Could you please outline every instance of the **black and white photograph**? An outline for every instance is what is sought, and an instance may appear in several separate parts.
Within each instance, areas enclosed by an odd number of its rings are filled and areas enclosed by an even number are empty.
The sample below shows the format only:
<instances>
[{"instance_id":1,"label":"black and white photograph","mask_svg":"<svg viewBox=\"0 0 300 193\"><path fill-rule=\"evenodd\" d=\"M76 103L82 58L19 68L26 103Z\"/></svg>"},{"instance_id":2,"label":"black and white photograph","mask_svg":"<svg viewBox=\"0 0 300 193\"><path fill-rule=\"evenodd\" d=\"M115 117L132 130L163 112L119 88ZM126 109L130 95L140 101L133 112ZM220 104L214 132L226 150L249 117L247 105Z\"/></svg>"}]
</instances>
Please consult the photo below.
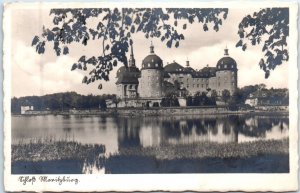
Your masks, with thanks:
<instances>
[{"instance_id":1,"label":"black and white photograph","mask_svg":"<svg viewBox=\"0 0 300 193\"><path fill-rule=\"evenodd\" d=\"M270 191L297 190L297 136L297 72L297 3L255 3L251 2L239 3L180 3L172 5L168 3L91 3L13 3L5 5L4 24L4 37L5 146L5 185L7 190L54 191L176 190L213 191L242 190ZM142 184L133 179L146 180ZM224 182L217 185L216 180ZM182 184L174 185L182 180Z\"/></svg>"}]
</instances>

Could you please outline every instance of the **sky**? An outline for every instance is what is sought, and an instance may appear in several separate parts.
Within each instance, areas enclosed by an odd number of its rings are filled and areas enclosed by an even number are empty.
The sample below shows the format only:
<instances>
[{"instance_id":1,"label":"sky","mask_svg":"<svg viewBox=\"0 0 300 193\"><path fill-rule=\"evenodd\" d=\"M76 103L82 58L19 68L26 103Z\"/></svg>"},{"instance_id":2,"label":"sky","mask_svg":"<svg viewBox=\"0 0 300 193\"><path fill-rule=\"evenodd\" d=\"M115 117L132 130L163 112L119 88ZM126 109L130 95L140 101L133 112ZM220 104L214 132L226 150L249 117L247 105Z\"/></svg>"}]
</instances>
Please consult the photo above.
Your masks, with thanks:
<instances>
[{"instance_id":1,"label":"sky","mask_svg":"<svg viewBox=\"0 0 300 193\"><path fill-rule=\"evenodd\" d=\"M41 34L43 24L47 27L51 26L52 18L49 14L50 9L16 9L12 11L11 40L13 48L11 57L12 65L12 96L17 97L49 94L59 92L74 91L80 94L92 94L96 95L116 93L116 71L123 64L119 64L110 74L110 82L100 81L87 85L81 83L84 75L89 72L81 71L70 71L71 67L82 55L91 56L95 55L98 56L101 51L100 41L89 41L87 46L76 44L70 46L70 55L57 56L49 43L46 48L45 54L41 55L37 54L31 44L33 37ZM288 88L288 63L284 63L273 71L268 79L264 79L264 72L259 68L258 64L263 55L261 51L261 46L248 47L246 51L235 47L239 39L237 32L239 23L246 14L251 14L259 9L249 9L245 10L239 9L229 9L228 17L224 22L217 33L211 27L208 32L204 32L201 24L196 23L192 24L188 24L187 29L183 31L185 36L185 40L181 41L178 48L167 48L165 44L156 39L152 39L155 49L155 53L163 59L164 66L174 61L185 66L187 58L190 62L190 65L195 69L200 69L208 65L212 67L224 56L224 49L226 45L229 50L229 55L236 60L238 69L238 87L249 85L264 83L269 88ZM150 50L149 48L151 39L145 39L143 35L138 33L133 36L134 43L133 48L137 67L141 67L142 60L149 54ZM102 90L97 89L100 82L103 86ZM89 24L94 25L92 19Z\"/></svg>"}]
</instances>

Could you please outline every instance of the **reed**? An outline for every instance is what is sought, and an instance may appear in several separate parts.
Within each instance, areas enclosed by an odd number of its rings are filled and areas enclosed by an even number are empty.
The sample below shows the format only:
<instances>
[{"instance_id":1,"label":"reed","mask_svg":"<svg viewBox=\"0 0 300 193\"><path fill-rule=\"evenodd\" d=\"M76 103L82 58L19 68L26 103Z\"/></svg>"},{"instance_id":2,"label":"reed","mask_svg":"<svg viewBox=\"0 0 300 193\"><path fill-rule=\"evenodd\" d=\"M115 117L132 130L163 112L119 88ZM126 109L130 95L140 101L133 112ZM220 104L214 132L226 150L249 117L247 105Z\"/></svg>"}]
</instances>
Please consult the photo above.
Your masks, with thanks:
<instances>
[{"instance_id":1,"label":"reed","mask_svg":"<svg viewBox=\"0 0 300 193\"><path fill-rule=\"evenodd\" d=\"M274 154L289 154L289 142L288 138L280 140L260 140L251 142L237 143L232 142L223 144L212 142L199 142L191 144L169 145L160 146L143 148L139 147L124 148L119 151L118 155L131 156L153 156L157 158L162 160L167 159L167 160L187 158L247 158L259 155Z\"/></svg>"},{"instance_id":2,"label":"reed","mask_svg":"<svg viewBox=\"0 0 300 193\"><path fill-rule=\"evenodd\" d=\"M72 140L60 139L58 140L54 138L44 138L40 139L32 139L28 141L30 142L25 142L21 139L18 144L13 144L11 147L12 162L19 161L48 161L53 160L72 159L76 159L81 160L98 157L105 153L105 146L96 144L83 144L76 142Z\"/></svg>"}]
</instances>

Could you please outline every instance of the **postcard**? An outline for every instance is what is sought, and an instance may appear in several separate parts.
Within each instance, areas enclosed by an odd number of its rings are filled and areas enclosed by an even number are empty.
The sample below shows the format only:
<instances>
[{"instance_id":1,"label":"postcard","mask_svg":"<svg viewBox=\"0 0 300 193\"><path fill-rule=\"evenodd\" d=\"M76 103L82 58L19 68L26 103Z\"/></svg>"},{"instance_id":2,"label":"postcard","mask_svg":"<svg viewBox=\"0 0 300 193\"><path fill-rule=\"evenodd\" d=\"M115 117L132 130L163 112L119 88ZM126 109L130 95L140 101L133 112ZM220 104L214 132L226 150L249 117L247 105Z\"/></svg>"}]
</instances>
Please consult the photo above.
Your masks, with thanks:
<instances>
[{"instance_id":1,"label":"postcard","mask_svg":"<svg viewBox=\"0 0 300 193\"><path fill-rule=\"evenodd\" d=\"M258 1L206 2L191 1L183 2L103 2L94 3L52 3L48 2L30 3L5 3L3 24L4 36L4 146L5 158L4 183L6 191L52 191L56 192L131 191L296 191L298 187L298 94L297 43L298 39L297 24L298 6L296 2Z\"/></svg>"}]
</instances>

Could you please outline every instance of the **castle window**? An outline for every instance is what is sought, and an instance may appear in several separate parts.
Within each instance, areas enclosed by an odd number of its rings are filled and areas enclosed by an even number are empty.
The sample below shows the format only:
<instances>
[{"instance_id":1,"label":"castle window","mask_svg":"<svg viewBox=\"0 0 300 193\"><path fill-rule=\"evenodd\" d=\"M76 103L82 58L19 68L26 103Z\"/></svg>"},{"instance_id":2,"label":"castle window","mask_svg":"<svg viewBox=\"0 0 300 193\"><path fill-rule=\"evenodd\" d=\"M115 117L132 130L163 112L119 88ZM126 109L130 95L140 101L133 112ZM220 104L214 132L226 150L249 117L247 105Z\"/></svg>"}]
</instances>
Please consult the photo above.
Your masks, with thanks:
<instances>
[{"instance_id":1,"label":"castle window","mask_svg":"<svg viewBox=\"0 0 300 193\"><path fill-rule=\"evenodd\" d=\"M234 68L234 65L232 65L232 68Z\"/></svg>"},{"instance_id":2,"label":"castle window","mask_svg":"<svg viewBox=\"0 0 300 193\"><path fill-rule=\"evenodd\" d=\"M158 64L156 62L155 66L158 67Z\"/></svg>"},{"instance_id":3,"label":"castle window","mask_svg":"<svg viewBox=\"0 0 300 193\"><path fill-rule=\"evenodd\" d=\"M201 86L203 89L203 84Z\"/></svg>"},{"instance_id":4,"label":"castle window","mask_svg":"<svg viewBox=\"0 0 300 193\"><path fill-rule=\"evenodd\" d=\"M187 88L189 88L189 84L187 84Z\"/></svg>"},{"instance_id":5,"label":"castle window","mask_svg":"<svg viewBox=\"0 0 300 193\"><path fill-rule=\"evenodd\" d=\"M233 81L232 83L233 87L235 85Z\"/></svg>"},{"instance_id":6,"label":"castle window","mask_svg":"<svg viewBox=\"0 0 300 193\"><path fill-rule=\"evenodd\" d=\"M225 63L224 68L227 68L227 65Z\"/></svg>"},{"instance_id":7,"label":"castle window","mask_svg":"<svg viewBox=\"0 0 300 193\"><path fill-rule=\"evenodd\" d=\"M193 84L193 88L195 88L195 84Z\"/></svg>"}]
</instances>

